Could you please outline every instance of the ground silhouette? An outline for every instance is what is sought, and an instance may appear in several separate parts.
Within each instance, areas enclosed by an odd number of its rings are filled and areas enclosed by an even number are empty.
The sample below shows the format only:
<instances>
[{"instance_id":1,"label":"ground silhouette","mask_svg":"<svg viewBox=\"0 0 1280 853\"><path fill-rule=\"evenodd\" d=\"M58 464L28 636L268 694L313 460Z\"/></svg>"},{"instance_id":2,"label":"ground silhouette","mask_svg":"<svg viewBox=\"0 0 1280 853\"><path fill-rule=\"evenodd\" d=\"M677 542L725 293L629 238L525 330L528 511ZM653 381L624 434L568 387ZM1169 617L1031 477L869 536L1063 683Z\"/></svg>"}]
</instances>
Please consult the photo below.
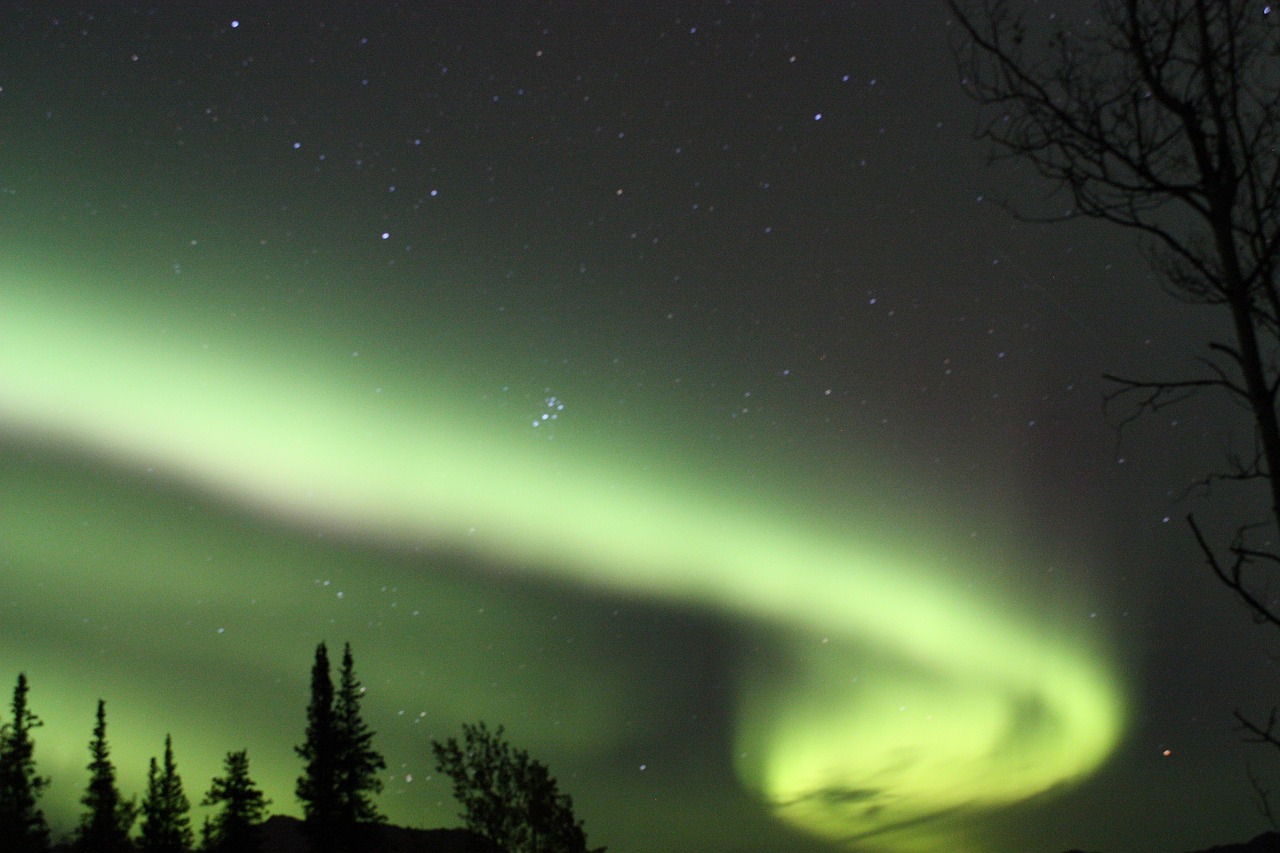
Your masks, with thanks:
<instances>
[{"instance_id":1,"label":"ground silhouette","mask_svg":"<svg viewBox=\"0 0 1280 853\"><path fill-rule=\"evenodd\" d=\"M1280 853L1280 833L1270 832L1258 836L1247 842L1216 846L1195 851L1188 851L1188 853ZM1085 853L1077 849L1065 853Z\"/></svg>"},{"instance_id":2,"label":"ground silhouette","mask_svg":"<svg viewBox=\"0 0 1280 853\"><path fill-rule=\"evenodd\" d=\"M371 827L380 853L506 853L487 838L465 829L415 829L384 824ZM298 818L277 815L269 818L263 825L264 843L262 853L310 853L310 847L301 822Z\"/></svg>"}]
</instances>

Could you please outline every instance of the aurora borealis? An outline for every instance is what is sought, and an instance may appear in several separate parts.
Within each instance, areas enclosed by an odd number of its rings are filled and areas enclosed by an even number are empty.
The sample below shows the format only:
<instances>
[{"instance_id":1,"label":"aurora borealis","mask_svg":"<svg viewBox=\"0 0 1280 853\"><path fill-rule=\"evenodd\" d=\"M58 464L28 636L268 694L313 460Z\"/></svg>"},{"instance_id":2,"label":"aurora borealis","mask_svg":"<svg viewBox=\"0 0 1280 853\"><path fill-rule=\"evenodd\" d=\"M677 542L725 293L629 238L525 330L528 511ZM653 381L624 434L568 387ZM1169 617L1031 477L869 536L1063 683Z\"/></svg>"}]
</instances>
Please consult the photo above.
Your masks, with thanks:
<instances>
[{"instance_id":1,"label":"aurora borealis","mask_svg":"<svg viewBox=\"0 0 1280 853\"><path fill-rule=\"evenodd\" d=\"M718 609L791 636L793 656L780 697L761 684L745 688L736 746L741 777L802 828L842 839L851 825L879 831L964 805L1016 801L1094 770L1120 733L1121 705L1113 675L1061 637L1046 638L1034 624L936 574L927 555L908 556L794 519L771 507L776 497L739 498L700 467L694 475L646 474L647 465L592 453L590 437L566 459L471 421L465 407L437 389L417 397L430 405L371 404L362 368L348 381L331 381L343 366L295 356L277 343L255 357L222 328L167 329L163 318L181 312L176 306L137 305L123 317L77 311L71 287L60 288L55 311L26 308L18 286L4 290L16 333L5 341L5 411L18 431L58 437L136 465L151 465L262 511L390 543L426 543L591 587ZM31 528L17 505L5 514L19 525L6 533L14 560L35 564L78 559L43 544L59 533ZM868 677L880 688L842 685L864 667L868 651L879 661ZM880 817L856 794L875 781ZM103 572L129 573L127 564L102 567Z\"/></svg>"},{"instance_id":2,"label":"aurora borealis","mask_svg":"<svg viewBox=\"0 0 1280 853\"><path fill-rule=\"evenodd\" d=\"M483 718L550 763L597 844L627 851L1143 849L1151 833L1107 813L1117 793L1171 816L1167 839L1214 839L1254 822L1243 777L1193 806L1195 778L1241 770L1227 712L1254 693L1188 704L1179 691L1231 673L1255 639L1235 612L1159 582L1174 554L1190 589L1212 589L1165 521L1183 457L1121 451L1098 409L1098 373L1176 352L1177 313L1126 324L1113 311L1152 294L1104 289L1139 269L1118 242L1013 225L984 198L994 184L1027 177L984 171L951 70L942 11L820 4L372 4L321 10L270 3L218 8L5 9L0 88L0 565L4 586L0 661L31 678L40 768L54 780L45 805L58 829L75 817L95 699L105 698L114 759L134 791L169 731L188 792L202 792L228 750L244 748L276 811L291 813L309 657L316 641L351 641L389 775L380 803L392 821L424 827L456 823L447 785L432 775L429 741ZM1172 447L1199 443L1194 412ZM1221 645L1187 651L1202 630Z\"/></svg>"}]
</instances>

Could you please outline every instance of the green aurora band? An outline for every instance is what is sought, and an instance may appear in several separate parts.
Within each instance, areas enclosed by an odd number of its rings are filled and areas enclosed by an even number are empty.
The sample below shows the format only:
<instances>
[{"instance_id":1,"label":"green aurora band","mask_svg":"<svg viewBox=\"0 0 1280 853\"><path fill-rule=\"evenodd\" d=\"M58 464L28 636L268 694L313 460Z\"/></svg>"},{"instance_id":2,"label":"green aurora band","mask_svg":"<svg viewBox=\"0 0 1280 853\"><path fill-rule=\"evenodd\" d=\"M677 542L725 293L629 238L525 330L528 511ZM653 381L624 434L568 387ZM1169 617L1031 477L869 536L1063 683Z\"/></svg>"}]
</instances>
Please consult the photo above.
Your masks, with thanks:
<instances>
[{"instance_id":1,"label":"green aurora band","mask_svg":"<svg viewBox=\"0 0 1280 853\"><path fill-rule=\"evenodd\" d=\"M477 401L464 369L433 373L382 362L303 329L266 328L187 296L126 298L104 280L75 285L34 267L0 282L0 428L131 466L152 467L228 502L287 521L397 546L424 543L548 576L552 581L712 610L754 623L777 638L780 671L754 670L741 674L734 762L743 785L769 802L777 817L815 836L902 851L962 848L962 833L942 816L1014 804L1089 775L1109 755L1123 727L1122 692L1113 668L1089 643L932 567L917 553L880 545L852 527L791 508L764 487L747 489L655 454L611 449L612 436L581 427L571 454L531 439L529 418L501 424ZM43 527L34 506L64 502L67 519L86 511L74 490L39 497L12 490L0 526L0 546L15 592L37 601L44 584L100 585L127 606L163 611L167 590L157 567L148 586L93 575L165 564L162 545L149 552L144 533L119 532L121 556L88 558L94 547ZM39 668L35 698L76 694L85 671L62 665L34 639L6 638L0 656L9 670ZM42 716L77 733L41 747L43 760L60 767L82 764L89 711L55 702ZM216 603L254 587L252 566L173 581ZM237 742L233 726L209 717L203 743L189 747L191 767L209 766ZM288 614L309 604L266 586L261 603ZM279 809L291 802L286 770L265 778ZM191 519L190 537L217 540L205 521ZM269 724L297 728L292 705ZM120 743L133 741L132 722L114 726ZM136 729L154 737L162 723L152 720Z\"/></svg>"}]
</instances>

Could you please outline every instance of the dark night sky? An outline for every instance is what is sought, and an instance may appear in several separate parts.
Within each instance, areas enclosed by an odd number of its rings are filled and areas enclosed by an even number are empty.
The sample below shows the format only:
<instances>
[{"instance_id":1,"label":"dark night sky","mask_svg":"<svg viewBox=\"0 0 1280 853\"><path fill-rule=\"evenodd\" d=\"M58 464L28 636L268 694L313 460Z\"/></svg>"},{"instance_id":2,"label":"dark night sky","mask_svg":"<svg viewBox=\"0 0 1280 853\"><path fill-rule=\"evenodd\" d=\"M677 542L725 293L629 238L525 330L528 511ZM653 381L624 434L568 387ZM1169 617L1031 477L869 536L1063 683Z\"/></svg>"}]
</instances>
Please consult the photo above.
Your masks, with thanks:
<instances>
[{"instance_id":1,"label":"dark night sky","mask_svg":"<svg viewBox=\"0 0 1280 853\"><path fill-rule=\"evenodd\" d=\"M1215 521L1261 517L1267 505L1219 491L1212 502L1183 493L1242 429L1234 413L1207 399L1117 432L1103 410L1101 373L1184 373L1220 318L1165 297L1130 237L1087 222L1052 227L1015 222L998 201L1043 211L1060 202L1016 164L988 167L948 47L953 28L941 3L749 2L3 4L0 26L0 673L28 672L54 827L74 822L96 698L103 697L125 789L137 791L168 730L189 792L198 800L227 750L245 748L277 811L290 813L313 645L351 640L389 772L380 804L396 823L454 825L456 808L431 765L429 741L483 718L547 761L585 818L590 841L616 851L833 851L841 846L894 851L1171 851L1242 839L1262 831L1245 768L1274 779L1274 757L1238 742L1231 709L1266 710L1273 697L1275 643L1209 577L1181 520L1192 509ZM1040 2L1038 16L1078 4Z\"/></svg>"}]
</instances>

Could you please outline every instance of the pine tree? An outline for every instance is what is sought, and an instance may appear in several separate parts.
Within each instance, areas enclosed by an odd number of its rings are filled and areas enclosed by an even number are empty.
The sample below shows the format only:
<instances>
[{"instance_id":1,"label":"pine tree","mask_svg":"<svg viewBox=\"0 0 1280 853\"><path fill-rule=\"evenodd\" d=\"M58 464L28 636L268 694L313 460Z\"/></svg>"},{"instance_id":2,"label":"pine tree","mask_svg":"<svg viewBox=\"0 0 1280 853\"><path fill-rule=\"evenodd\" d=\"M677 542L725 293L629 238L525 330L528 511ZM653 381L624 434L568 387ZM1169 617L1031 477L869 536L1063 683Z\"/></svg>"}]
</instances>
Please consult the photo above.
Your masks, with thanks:
<instances>
[{"instance_id":1,"label":"pine tree","mask_svg":"<svg viewBox=\"0 0 1280 853\"><path fill-rule=\"evenodd\" d=\"M250 778L247 751L229 752L224 761L225 776L214 778L210 789L201 804L207 806L222 805L222 810L204 825L204 848L207 853L260 853L264 842L261 824L265 820L268 801Z\"/></svg>"},{"instance_id":2,"label":"pine tree","mask_svg":"<svg viewBox=\"0 0 1280 853\"><path fill-rule=\"evenodd\" d=\"M295 749L305 762L303 775L298 780L297 795L304 808L304 827L318 851L343 850L356 847L364 848L373 843L373 834L366 831L370 824L384 821L370 797L382 789L376 772L386 767L383 757L372 747L373 733L363 721L359 708L363 688L355 675L350 644L345 645L339 692L335 696L326 645L322 642L317 648L311 675L311 690L305 742Z\"/></svg>"},{"instance_id":3,"label":"pine tree","mask_svg":"<svg viewBox=\"0 0 1280 853\"><path fill-rule=\"evenodd\" d=\"M374 733L362 719L359 707L364 689L356 678L350 644L344 645L344 652L339 690L335 701L334 714L337 748L336 753L337 785L339 801L339 821L350 826L362 823L380 823L385 821L371 797L382 790L382 782L377 772L386 768L385 760L372 746Z\"/></svg>"},{"instance_id":4,"label":"pine tree","mask_svg":"<svg viewBox=\"0 0 1280 853\"><path fill-rule=\"evenodd\" d=\"M90 743L91 762L88 766L90 780L81 801L87 808L76 831L75 849L89 853L124 853L133 849L128 834L136 816L136 808L133 801L124 801L117 787L114 767L109 757L109 749L106 738L105 702L99 699L93 739Z\"/></svg>"},{"instance_id":5,"label":"pine tree","mask_svg":"<svg viewBox=\"0 0 1280 853\"><path fill-rule=\"evenodd\" d=\"M294 749L305 762L303 773L297 781L296 796L302 802L305 826L314 843L323 848L330 848L339 813L338 764L337 728L334 713L334 693L326 645L322 642L317 647L311 675L311 693L307 713L307 724L304 743Z\"/></svg>"},{"instance_id":6,"label":"pine tree","mask_svg":"<svg viewBox=\"0 0 1280 853\"><path fill-rule=\"evenodd\" d=\"M171 737L166 735L163 768L159 768L154 757L150 761L147 795L142 807L143 820L138 846L145 853L182 853L191 849L194 840L190 822L190 803L183 790L183 786L173 756Z\"/></svg>"},{"instance_id":7,"label":"pine tree","mask_svg":"<svg viewBox=\"0 0 1280 853\"><path fill-rule=\"evenodd\" d=\"M15 853L32 853L48 849L49 830L42 811L36 805L49 780L35 774L34 745L30 732L43 724L27 707L28 683L25 674L19 674L15 688L11 707L13 720L0 728L0 836L5 842L5 850Z\"/></svg>"}]
</instances>

